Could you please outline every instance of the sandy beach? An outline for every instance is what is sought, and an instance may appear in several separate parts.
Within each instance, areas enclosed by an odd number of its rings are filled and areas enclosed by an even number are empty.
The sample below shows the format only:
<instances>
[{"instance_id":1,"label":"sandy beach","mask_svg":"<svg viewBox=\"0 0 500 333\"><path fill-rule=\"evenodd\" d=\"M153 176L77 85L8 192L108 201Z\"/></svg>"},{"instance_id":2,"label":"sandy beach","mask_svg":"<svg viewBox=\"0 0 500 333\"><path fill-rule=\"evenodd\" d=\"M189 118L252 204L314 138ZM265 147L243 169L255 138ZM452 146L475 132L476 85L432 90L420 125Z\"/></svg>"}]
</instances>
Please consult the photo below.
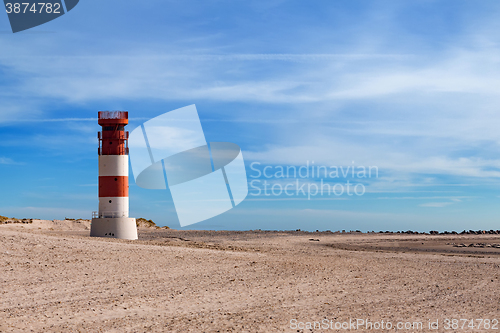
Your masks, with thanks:
<instances>
[{"instance_id":1,"label":"sandy beach","mask_svg":"<svg viewBox=\"0 0 500 333\"><path fill-rule=\"evenodd\" d=\"M363 320L365 324L391 323L391 329L371 329L367 326L357 326L355 331L447 332L456 331L469 332L494 331L494 320L500 318L499 278L500 272L500 235L431 235L281 232L181 231L150 228L139 228L139 241L129 241L89 237L89 221L35 221L0 225L0 291L0 332L295 332L350 331L337 325ZM474 328L446 328L446 320L487 319L490 323L489 329L475 321Z\"/></svg>"}]
</instances>

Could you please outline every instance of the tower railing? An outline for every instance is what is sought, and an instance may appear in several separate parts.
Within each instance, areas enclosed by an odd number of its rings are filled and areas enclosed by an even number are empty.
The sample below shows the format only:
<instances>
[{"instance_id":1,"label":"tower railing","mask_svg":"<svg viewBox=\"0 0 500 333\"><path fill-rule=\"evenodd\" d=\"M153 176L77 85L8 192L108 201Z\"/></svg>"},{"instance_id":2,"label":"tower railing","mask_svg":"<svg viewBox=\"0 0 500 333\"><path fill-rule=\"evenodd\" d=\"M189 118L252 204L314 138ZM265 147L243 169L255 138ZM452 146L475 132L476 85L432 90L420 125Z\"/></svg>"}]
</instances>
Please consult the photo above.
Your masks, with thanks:
<instances>
[{"instance_id":1,"label":"tower railing","mask_svg":"<svg viewBox=\"0 0 500 333\"><path fill-rule=\"evenodd\" d=\"M93 211L92 214L92 218L113 218L128 217L128 213L119 211L107 211L101 212Z\"/></svg>"},{"instance_id":2,"label":"tower railing","mask_svg":"<svg viewBox=\"0 0 500 333\"><path fill-rule=\"evenodd\" d=\"M128 119L128 112L126 111L99 111L98 114L99 119Z\"/></svg>"}]
</instances>

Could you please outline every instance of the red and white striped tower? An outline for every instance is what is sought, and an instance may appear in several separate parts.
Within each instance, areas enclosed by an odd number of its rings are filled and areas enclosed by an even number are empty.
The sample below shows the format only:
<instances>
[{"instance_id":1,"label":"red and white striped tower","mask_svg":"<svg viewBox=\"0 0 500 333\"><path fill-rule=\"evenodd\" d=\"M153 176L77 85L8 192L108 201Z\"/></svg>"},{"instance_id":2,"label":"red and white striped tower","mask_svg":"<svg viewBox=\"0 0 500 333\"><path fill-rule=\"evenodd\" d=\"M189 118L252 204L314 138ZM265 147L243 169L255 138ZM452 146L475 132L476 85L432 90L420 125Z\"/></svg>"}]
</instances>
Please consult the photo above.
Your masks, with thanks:
<instances>
[{"instance_id":1,"label":"red and white striped tower","mask_svg":"<svg viewBox=\"0 0 500 333\"><path fill-rule=\"evenodd\" d=\"M98 113L98 124L102 126L102 132L98 132L99 146L98 152L99 156L99 212L93 214L91 229L91 236L102 237L108 237L126 239L137 239L137 231L135 218L129 218L128 175L128 133L123 129L128 123L128 112L118 111L103 111Z\"/></svg>"}]
</instances>

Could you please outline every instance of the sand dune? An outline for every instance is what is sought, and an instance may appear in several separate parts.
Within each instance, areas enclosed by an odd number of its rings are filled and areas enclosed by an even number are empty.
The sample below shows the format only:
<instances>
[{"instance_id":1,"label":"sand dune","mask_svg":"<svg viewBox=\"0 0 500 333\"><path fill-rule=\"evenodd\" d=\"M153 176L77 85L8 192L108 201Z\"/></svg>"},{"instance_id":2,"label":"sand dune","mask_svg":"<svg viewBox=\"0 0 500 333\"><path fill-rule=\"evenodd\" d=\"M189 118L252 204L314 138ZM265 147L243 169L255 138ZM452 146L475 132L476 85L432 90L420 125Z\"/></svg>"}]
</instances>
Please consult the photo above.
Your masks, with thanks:
<instances>
[{"instance_id":1,"label":"sand dune","mask_svg":"<svg viewBox=\"0 0 500 333\"><path fill-rule=\"evenodd\" d=\"M300 329L298 324L326 320L333 325L358 319L368 319L372 322L423 322L423 329L403 329L398 331L427 332L428 321L439 322L437 332L451 332L445 328L445 319L499 319L500 256L493 247L459 248L452 244L500 243L498 236L486 235L459 235L433 236L425 235L343 234L288 232L225 232L158 230L154 228L140 228L138 241L129 241L88 237L89 221L49 221L33 220L33 223L0 224L0 332L185 332L307 332L336 331L329 329Z\"/></svg>"}]
</instances>

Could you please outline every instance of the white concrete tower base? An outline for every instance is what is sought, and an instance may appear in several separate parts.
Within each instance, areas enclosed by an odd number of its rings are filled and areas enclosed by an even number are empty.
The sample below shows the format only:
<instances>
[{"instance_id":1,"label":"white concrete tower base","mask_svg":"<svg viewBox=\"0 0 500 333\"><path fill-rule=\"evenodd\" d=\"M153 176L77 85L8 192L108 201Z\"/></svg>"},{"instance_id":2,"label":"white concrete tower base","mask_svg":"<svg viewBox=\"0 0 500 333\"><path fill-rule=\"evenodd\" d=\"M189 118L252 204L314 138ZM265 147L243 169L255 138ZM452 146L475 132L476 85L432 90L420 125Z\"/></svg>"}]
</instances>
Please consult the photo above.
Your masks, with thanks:
<instances>
[{"instance_id":1,"label":"white concrete tower base","mask_svg":"<svg viewBox=\"0 0 500 333\"><path fill-rule=\"evenodd\" d=\"M93 218L92 221L90 235L92 237L106 237L123 239L134 240L138 239L136 223L136 218L120 217L118 218Z\"/></svg>"}]
</instances>

